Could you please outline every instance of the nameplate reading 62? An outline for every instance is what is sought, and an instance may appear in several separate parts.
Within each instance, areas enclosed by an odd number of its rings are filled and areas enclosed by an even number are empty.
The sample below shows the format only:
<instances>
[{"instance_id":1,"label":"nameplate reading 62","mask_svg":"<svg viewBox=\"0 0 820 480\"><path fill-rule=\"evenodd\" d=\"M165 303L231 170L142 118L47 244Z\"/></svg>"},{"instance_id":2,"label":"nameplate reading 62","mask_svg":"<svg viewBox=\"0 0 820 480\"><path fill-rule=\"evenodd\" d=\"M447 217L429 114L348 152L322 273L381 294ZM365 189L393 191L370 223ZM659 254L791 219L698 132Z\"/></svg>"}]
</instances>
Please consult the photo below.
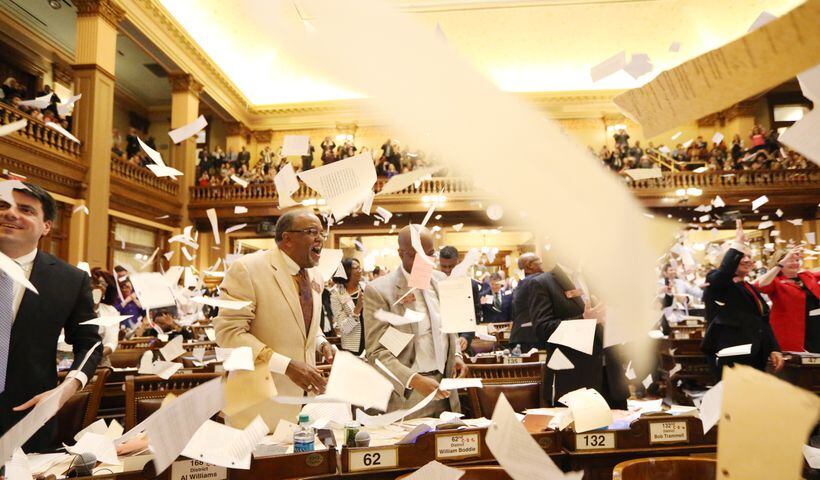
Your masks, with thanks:
<instances>
[{"instance_id":1,"label":"nameplate reading 62","mask_svg":"<svg viewBox=\"0 0 820 480\"><path fill-rule=\"evenodd\" d=\"M616 449L615 432L591 432L589 433L576 434L576 450L589 450L612 449Z\"/></svg>"},{"instance_id":2,"label":"nameplate reading 62","mask_svg":"<svg viewBox=\"0 0 820 480\"><path fill-rule=\"evenodd\" d=\"M397 447L387 447L383 448L377 448L362 450L348 450L349 455L348 460L349 470L352 472L393 468L398 466L398 452Z\"/></svg>"}]
</instances>

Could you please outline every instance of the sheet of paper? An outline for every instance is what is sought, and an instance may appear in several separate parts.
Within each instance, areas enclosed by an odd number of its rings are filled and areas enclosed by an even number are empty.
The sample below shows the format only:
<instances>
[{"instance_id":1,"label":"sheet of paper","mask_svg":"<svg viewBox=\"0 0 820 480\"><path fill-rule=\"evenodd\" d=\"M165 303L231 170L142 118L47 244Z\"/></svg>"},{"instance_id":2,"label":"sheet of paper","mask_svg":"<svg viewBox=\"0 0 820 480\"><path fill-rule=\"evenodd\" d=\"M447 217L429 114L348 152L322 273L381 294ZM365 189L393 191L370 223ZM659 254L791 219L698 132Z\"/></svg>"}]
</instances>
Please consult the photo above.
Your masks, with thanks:
<instances>
[{"instance_id":1,"label":"sheet of paper","mask_svg":"<svg viewBox=\"0 0 820 480\"><path fill-rule=\"evenodd\" d=\"M765 229L772 228L774 225L773 221L769 220L761 222L758 225L758 229L761 230Z\"/></svg>"},{"instance_id":2,"label":"sheet of paper","mask_svg":"<svg viewBox=\"0 0 820 480\"><path fill-rule=\"evenodd\" d=\"M254 371L254 361L252 348L248 346L243 346L241 347L233 348L228 357L223 361L223 367L225 371L245 370L250 371Z\"/></svg>"},{"instance_id":3,"label":"sheet of paper","mask_svg":"<svg viewBox=\"0 0 820 480\"><path fill-rule=\"evenodd\" d=\"M637 168L633 169L628 169L624 170L624 173L629 176L632 180L637 181L656 178L662 178L663 176L662 172L660 168Z\"/></svg>"},{"instance_id":4,"label":"sheet of paper","mask_svg":"<svg viewBox=\"0 0 820 480\"><path fill-rule=\"evenodd\" d=\"M151 415L145 425L145 429L149 443L154 453L154 464L156 473L160 473L173 463L185 447L190 439L203 423L223 408L225 403L222 378L215 378L184 393L178 398Z\"/></svg>"},{"instance_id":5,"label":"sheet of paper","mask_svg":"<svg viewBox=\"0 0 820 480\"><path fill-rule=\"evenodd\" d=\"M75 103L82 97L82 93L71 97L67 100L61 103L57 103L57 111L59 116L64 117L68 115L72 112L74 103Z\"/></svg>"},{"instance_id":6,"label":"sheet of paper","mask_svg":"<svg viewBox=\"0 0 820 480\"><path fill-rule=\"evenodd\" d=\"M204 361L204 357L207 350L203 347L195 347L192 351L192 356L197 360L200 362Z\"/></svg>"},{"instance_id":7,"label":"sheet of paper","mask_svg":"<svg viewBox=\"0 0 820 480\"><path fill-rule=\"evenodd\" d=\"M103 435L107 432L108 428L105 422L105 420L101 418L91 424L78 432L73 437L75 441L79 441L80 438L87 433L94 433L98 434Z\"/></svg>"},{"instance_id":8,"label":"sheet of paper","mask_svg":"<svg viewBox=\"0 0 820 480\"><path fill-rule=\"evenodd\" d=\"M47 108L50 104L53 93L49 93L42 96L35 98L31 100L23 100L19 102L19 106L30 107L39 110Z\"/></svg>"},{"instance_id":9,"label":"sheet of paper","mask_svg":"<svg viewBox=\"0 0 820 480\"><path fill-rule=\"evenodd\" d=\"M352 420L351 406L345 402L318 402L306 404L302 409L300 413L309 415L314 428L317 421L321 422L324 421L333 428L343 429L345 423Z\"/></svg>"},{"instance_id":10,"label":"sheet of paper","mask_svg":"<svg viewBox=\"0 0 820 480\"><path fill-rule=\"evenodd\" d=\"M709 432L709 430L717 424L720 419L723 394L723 383L719 382L710 388L704 395L699 406L700 418L702 423L704 434Z\"/></svg>"},{"instance_id":11,"label":"sheet of paper","mask_svg":"<svg viewBox=\"0 0 820 480\"><path fill-rule=\"evenodd\" d=\"M459 469L447 466L434 460L433 460L414 472L410 475L406 477L406 480L458 480L463 476L465 472Z\"/></svg>"},{"instance_id":12,"label":"sheet of paper","mask_svg":"<svg viewBox=\"0 0 820 480\"><path fill-rule=\"evenodd\" d=\"M152 369L152 373L158 376L163 379L167 380L183 367L182 363L163 361L157 361L153 362Z\"/></svg>"},{"instance_id":13,"label":"sheet of paper","mask_svg":"<svg viewBox=\"0 0 820 480\"><path fill-rule=\"evenodd\" d=\"M230 178L232 181L239 185L243 188L248 188L246 187L250 184L249 183L248 181L241 178L236 175L231 175Z\"/></svg>"},{"instance_id":14,"label":"sheet of paper","mask_svg":"<svg viewBox=\"0 0 820 480\"><path fill-rule=\"evenodd\" d=\"M426 255L420 255L416 253L408 284L410 287L422 290L426 290L431 288L430 280L432 279L433 266L432 262L427 259Z\"/></svg>"},{"instance_id":15,"label":"sheet of paper","mask_svg":"<svg viewBox=\"0 0 820 480\"><path fill-rule=\"evenodd\" d=\"M323 248L321 254L318 266L319 272L324 282L329 282L341 264L344 254L343 250L339 249L333 249Z\"/></svg>"},{"instance_id":16,"label":"sheet of paper","mask_svg":"<svg viewBox=\"0 0 820 480\"><path fill-rule=\"evenodd\" d=\"M547 341L549 343L563 345L591 356L593 351L595 330L597 321L593 319L584 319L582 320L565 320L561 322Z\"/></svg>"},{"instance_id":17,"label":"sheet of paper","mask_svg":"<svg viewBox=\"0 0 820 480\"><path fill-rule=\"evenodd\" d=\"M167 283L161 273L157 272L130 273L129 278L131 282L143 308L152 310L163 307L176 306L176 301L172 289Z\"/></svg>"},{"instance_id":18,"label":"sheet of paper","mask_svg":"<svg viewBox=\"0 0 820 480\"><path fill-rule=\"evenodd\" d=\"M13 454L11 459L5 462L4 479L9 480L30 480L34 478L31 466L26 455L22 449L17 449Z\"/></svg>"},{"instance_id":19,"label":"sheet of paper","mask_svg":"<svg viewBox=\"0 0 820 480\"><path fill-rule=\"evenodd\" d=\"M14 281L22 285L27 289L37 294L40 294L29 280L27 276L22 269L19 264L14 261L1 252L0 253L0 269Z\"/></svg>"},{"instance_id":20,"label":"sheet of paper","mask_svg":"<svg viewBox=\"0 0 820 480\"><path fill-rule=\"evenodd\" d=\"M747 32L750 32L759 28L767 24L778 17L766 11L760 12L760 14L750 26Z\"/></svg>"},{"instance_id":21,"label":"sheet of paper","mask_svg":"<svg viewBox=\"0 0 820 480\"><path fill-rule=\"evenodd\" d=\"M226 229L225 228L225 233L226 235L231 233L245 228L249 224L245 223L241 223L243 224L238 224L233 226Z\"/></svg>"},{"instance_id":22,"label":"sheet of paper","mask_svg":"<svg viewBox=\"0 0 820 480\"><path fill-rule=\"evenodd\" d=\"M259 442L268 432L268 428L261 416L257 416L243 431L235 428L209 420L202 424L180 454L189 458L229 468L240 469L250 469L251 453Z\"/></svg>"},{"instance_id":23,"label":"sheet of paper","mask_svg":"<svg viewBox=\"0 0 820 480\"><path fill-rule=\"evenodd\" d=\"M669 52L671 52L675 53L679 52L681 46L681 42L677 41L673 41L670 45L668 49Z\"/></svg>"},{"instance_id":24,"label":"sheet of paper","mask_svg":"<svg viewBox=\"0 0 820 480\"><path fill-rule=\"evenodd\" d=\"M486 443L493 456L507 474L515 480L525 480L542 479L558 480L562 479L573 480L581 480L583 476L583 471L577 472L564 473L541 448L517 417L514 410L505 396L501 394L498 399L492 417L492 423L488 428L486 436Z\"/></svg>"},{"instance_id":25,"label":"sheet of paper","mask_svg":"<svg viewBox=\"0 0 820 480\"><path fill-rule=\"evenodd\" d=\"M635 79L636 79L652 71L653 66L648 55L644 53L631 54L631 60L622 69Z\"/></svg>"},{"instance_id":26,"label":"sheet of paper","mask_svg":"<svg viewBox=\"0 0 820 480\"><path fill-rule=\"evenodd\" d=\"M805 233L806 240L808 243L813 245L816 244L816 236L815 232L809 232Z\"/></svg>"},{"instance_id":27,"label":"sheet of paper","mask_svg":"<svg viewBox=\"0 0 820 480\"><path fill-rule=\"evenodd\" d=\"M436 207L436 202L432 202L428 210L425 215L425 216L420 224L421 227L425 227L429 221L431 217L432 217Z\"/></svg>"},{"instance_id":28,"label":"sheet of paper","mask_svg":"<svg viewBox=\"0 0 820 480\"><path fill-rule=\"evenodd\" d=\"M209 220L214 238L214 242L216 245L220 245L220 235L219 231L217 214L215 208L210 208L206 210L206 214Z\"/></svg>"},{"instance_id":29,"label":"sheet of paper","mask_svg":"<svg viewBox=\"0 0 820 480\"><path fill-rule=\"evenodd\" d=\"M400 192L414 184L415 182L429 178L435 173L443 168L441 165L437 167L427 167L421 168L408 172L395 175L388 180L384 185L378 194L379 195L385 195Z\"/></svg>"},{"instance_id":30,"label":"sheet of paper","mask_svg":"<svg viewBox=\"0 0 820 480\"><path fill-rule=\"evenodd\" d=\"M149 157L157 165L165 167L167 166L162 158L160 153L149 146L142 141L141 138L137 137L138 143L142 149Z\"/></svg>"},{"instance_id":31,"label":"sheet of paper","mask_svg":"<svg viewBox=\"0 0 820 480\"><path fill-rule=\"evenodd\" d=\"M395 326L403 325L413 323L418 323L426 317L426 314L409 309L405 309L405 315L401 316L380 309L374 313L374 317L378 320L383 321Z\"/></svg>"},{"instance_id":32,"label":"sheet of paper","mask_svg":"<svg viewBox=\"0 0 820 480\"><path fill-rule=\"evenodd\" d=\"M725 348L722 349L716 353L716 357L726 357L744 355L750 355L751 351L752 344L744 344Z\"/></svg>"},{"instance_id":33,"label":"sheet of paper","mask_svg":"<svg viewBox=\"0 0 820 480\"><path fill-rule=\"evenodd\" d=\"M216 341L216 337L215 330L214 328L206 328L205 331L206 337L207 337L209 341Z\"/></svg>"},{"instance_id":34,"label":"sheet of paper","mask_svg":"<svg viewBox=\"0 0 820 480\"><path fill-rule=\"evenodd\" d=\"M207 126L207 121L203 115L201 115L192 122L179 128L169 131L168 135L176 145L187 139L192 137Z\"/></svg>"},{"instance_id":35,"label":"sheet of paper","mask_svg":"<svg viewBox=\"0 0 820 480\"><path fill-rule=\"evenodd\" d=\"M820 127L820 108L816 107L813 110L804 115L802 119L795 123L779 136L777 140L804 155L816 164L820 165L820 137L816 133Z\"/></svg>"},{"instance_id":36,"label":"sheet of paper","mask_svg":"<svg viewBox=\"0 0 820 480\"><path fill-rule=\"evenodd\" d=\"M759 197L752 201L752 210L756 210L758 209L769 201L768 197L765 195L763 195Z\"/></svg>"},{"instance_id":37,"label":"sheet of paper","mask_svg":"<svg viewBox=\"0 0 820 480\"><path fill-rule=\"evenodd\" d=\"M574 369L574 364L562 353L560 349L556 348L550 358L547 364L547 368L554 370L563 370Z\"/></svg>"},{"instance_id":38,"label":"sheet of paper","mask_svg":"<svg viewBox=\"0 0 820 480\"><path fill-rule=\"evenodd\" d=\"M339 351L335 357L326 388L326 396L366 408L377 408L382 411L386 410L389 399L393 389L391 382L375 369L355 356L347 352Z\"/></svg>"},{"instance_id":39,"label":"sheet of paper","mask_svg":"<svg viewBox=\"0 0 820 480\"><path fill-rule=\"evenodd\" d=\"M388 223L390 220L392 216L392 212L380 206L376 206L376 214L381 218L384 223Z\"/></svg>"},{"instance_id":40,"label":"sheet of paper","mask_svg":"<svg viewBox=\"0 0 820 480\"><path fill-rule=\"evenodd\" d=\"M723 383L724 388L718 439L718 449L717 472L724 472L723 478L741 478L745 480L759 480L777 478L801 478L803 463L802 447L820 418L820 399L812 392L807 391L748 366L738 364L731 368L724 368ZM772 405L777 405L777 421L766 422L766 434L760 434L760 413L770 410Z\"/></svg>"},{"instance_id":41,"label":"sheet of paper","mask_svg":"<svg viewBox=\"0 0 820 480\"><path fill-rule=\"evenodd\" d=\"M816 105L819 100L820 102L820 63L818 65L799 74L797 78L803 94L807 98L813 101Z\"/></svg>"},{"instance_id":42,"label":"sheet of paper","mask_svg":"<svg viewBox=\"0 0 820 480\"><path fill-rule=\"evenodd\" d=\"M249 301L242 301L226 300L218 298L202 296L191 297L191 301L209 306L231 310L236 310L244 308L252 303Z\"/></svg>"},{"instance_id":43,"label":"sheet of paper","mask_svg":"<svg viewBox=\"0 0 820 480\"><path fill-rule=\"evenodd\" d=\"M417 255L416 258L421 257L423 260L431 265L434 265L432 258L428 257L421 240L421 233L423 230L423 225L411 224L410 225L411 240L411 244ZM430 212L428 209L428 215Z\"/></svg>"},{"instance_id":44,"label":"sheet of paper","mask_svg":"<svg viewBox=\"0 0 820 480\"><path fill-rule=\"evenodd\" d=\"M453 268L449 276L453 278L464 276L468 274L469 269L481 259L481 251L476 248L471 248L465 255L463 260Z\"/></svg>"},{"instance_id":45,"label":"sheet of paper","mask_svg":"<svg viewBox=\"0 0 820 480\"><path fill-rule=\"evenodd\" d=\"M443 391L450 390L455 390L465 388L483 388L483 386L481 378L443 378L440 383L439 389Z\"/></svg>"},{"instance_id":46,"label":"sheet of paper","mask_svg":"<svg viewBox=\"0 0 820 480\"><path fill-rule=\"evenodd\" d=\"M154 164L150 164L145 166L154 173L156 177L170 177L175 178L178 176L183 176L182 172L172 167L164 166Z\"/></svg>"},{"instance_id":47,"label":"sheet of paper","mask_svg":"<svg viewBox=\"0 0 820 480\"><path fill-rule=\"evenodd\" d=\"M376 427L389 425L398 421L405 417L409 416L427 406L433 399L438 391L433 391L426 397L409 409L401 409L379 415L372 416L367 414L360 409L356 410L356 420L366 427Z\"/></svg>"},{"instance_id":48,"label":"sheet of paper","mask_svg":"<svg viewBox=\"0 0 820 480\"><path fill-rule=\"evenodd\" d=\"M92 453L101 463L112 465L120 465L113 440L105 435L101 434L88 432L81 437L74 446L65 446L67 452L77 455L85 453Z\"/></svg>"},{"instance_id":49,"label":"sheet of paper","mask_svg":"<svg viewBox=\"0 0 820 480\"><path fill-rule=\"evenodd\" d=\"M247 207L241 206L235 206L234 209L234 214L243 214L248 212L248 211Z\"/></svg>"},{"instance_id":50,"label":"sheet of paper","mask_svg":"<svg viewBox=\"0 0 820 480\"><path fill-rule=\"evenodd\" d=\"M299 173L298 177L312 189L319 193L325 200L337 222L347 215L370 195L377 178L375 167L370 154L366 152L365 153L313 169Z\"/></svg>"},{"instance_id":51,"label":"sheet of paper","mask_svg":"<svg viewBox=\"0 0 820 480\"><path fill-rule=\"evenodd\" d=\"M583 388L570 392L561 397L558 401L570 408L575 424L574 428L577 433L581 433L592 430L609 426L613 421L612 413L606 401L595 389L586 388Z\"/></svg>"},{"instance_id":52,"label":"sheet of paper","mask_svg":"<svg viewBox=\"0 0 820 480\"><path fill-rule=\"evenodd\" d=\"M292 199L292 195L298 191L299 187L299 182L293 167L292 163L286 163L281 168L274 178L274 182L276 189L278 200L279 208L286 208L298 205L298 202Z\"/></svg>"},{"instance_id":53,"label":"sheet of paper","mask_svg":"<svg viewBox=\"0 0 820 480\"><path fill-rule=\"evenodd\" d=\"M186 351L183 346L184 339L182 335L178 335L164 346L160 348L160 352L163 358L167 361L171 361L186 353Z\"/></svg>"},{"instance_id":54,"label":"sheet of paper","mask_svg":"<svg viewBox=\"0 0 820 480\"><path fill-rule=\"evenodd\" d=\"M274 443L278 443L293 444L293 433L300 428L298 424L282 419L280 419L272 435L271 441Z\"/></svg>"},{"instance_id":55,"label":"sheet of paper","mask_svg":"<svg viewBox=\"0 0 820 480\"><path fill-rule=\"evenodd\" d=\"M816 469L820 469L820 448L812 447L808 445L803 445L803 454L806 461L811 468Z\"/></svg>"},{"instance_id":56,"label":"sheet of paper","mask_svg":"<svg viewBox=\"0 0 820 480\"><path fill-rule=\"evenodd\" d=\"M62 391L68 383L64 382L61 386L56 389L49 395L34 406L29 413L8 430L0 438L0 463L5 463L12 459L13 453L19 448L33 435L50 419L56 414L59 409L59 402Z\"/></svg>"},{"instance_id":57,"label":"sheet of paper","mask_svg":"<svg viewBox=\"0 0 820 480\"><path fill-rule=\"evenodd\" d=\"M644 135L648 138L690 121L722 110L779 84L820 63L820 3L810 0L782 16L734 41L664 72L642 87L628 91L615 97L614 101L626 115L641 124Z\"/></svg>"},{"instance_id":58,"label":"sheet of paper","mask_svg":"<svg viewBox=\"0 0 820 480\"><path fill-rule=\"evenodd\" d=\"M438 282L441 324L441 333L447 333L474 332L476 328L476 321L471 280L467 277L459 277L457 278L448 278Z\"/></svg>"},{"instance_id":59,"label":"sheet of paper","mask_svg":"<svg viewBox=\"0 0 820 480\"><path fill-rule=\"evenodd\" d=\"M27 126L28 122L25 118L24 119L9 123L5 125L0 126L0 137L8 135L24 128Z\"/></svg>"},{"instance_id":60,"label":"sheet of paper","mask_svg":"<svg viewBox=\"0 0 820 480\"><path fill-rule=\"evenodd\" d=\"M281 153L281 157L297 156L301 157L309 154L309 136L299 135L284 135Z\"/></svg>"},{"instance_id":61,"label":"sheet of paper","mask_svg":"<svg viewBox=\"0 0 820 480\"><path fill-rule=\"evenodd\" d=\"M626 55L625 51L622 51L609 58L591 68L590 75L593 82L597 82L602 79L611 75L623 69L626 64Z\"/></svg>"},{"instance_id":62,"label":"sheet of paper","mask_svg":"<svg viewBox=\"0 0 820 480\"><path fill-rule=\"evenodd\" d=\"M405 348L409 342L413 339L414 335L411 333L404 333L390 326L385 332L379 340L379 343L389 350L394 356L398 357Z\"/></svg>"},{"instance_id":63,"label":"sheet of paper","mask_svg":"<svg viewBox=\"0 0 820 480\"><path fill-rule=\"evenodd\" d=\"M80 323L80 325L94 325L109 328L116 326L121 322L128 319L133 317L129 315L121 316L106 316L100 317Z\"/></svg>"}]
</instances>

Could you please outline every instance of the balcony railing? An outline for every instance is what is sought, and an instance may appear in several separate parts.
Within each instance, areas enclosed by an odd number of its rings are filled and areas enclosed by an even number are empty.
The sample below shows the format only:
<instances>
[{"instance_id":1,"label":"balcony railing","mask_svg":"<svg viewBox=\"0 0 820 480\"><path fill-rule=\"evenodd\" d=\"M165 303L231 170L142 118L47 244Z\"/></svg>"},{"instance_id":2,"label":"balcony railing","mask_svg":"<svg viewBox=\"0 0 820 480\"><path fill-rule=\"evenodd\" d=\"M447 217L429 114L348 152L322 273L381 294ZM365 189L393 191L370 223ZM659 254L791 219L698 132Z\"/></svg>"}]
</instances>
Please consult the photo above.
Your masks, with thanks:
<instances>
[{"instance_id":1,"label":"balcony railing","mask_svg":"<svg viewBox=\"0 0 820 480\"><path fill-rule=\"evenodd\" d=\"M0 103L0 125L5 125L23 119L27 120L28 124L22 129L4 138L11 140L18 139L41 147L51 151L79 161L81 152L79 144L70 140L55 130L46 126L45 123L6 104Z\"/></svg>"},{"instance_id":2,"label":"balcony railing","mask_svg":"<svg viewBox=\"0 0 820 480\"><path fill-rule=\"evenodd\" d=\"M820 169L812 168L808 169L716 171L700 173L690 172L665 172L662 177L635 181L628 179L629 188L639 194L643 192L698 188L706 191L739 188L758 188L763 189L775 187L782 188L798 188L809 187L820 188Z\"/></svg>"},{"instance_id":3,"label":"balcony railing","mask_svg":"<svg viewBox=\"0 0 820 480\"><path fill-rule=\"evenodd\" d=\"M111 162L111 174L124 180L168 194L172 196L177 196L179 191L179 183L166 177L157 177L148 169L130 163L117 157L112 157Z\"/></svg>"}]
</instances>

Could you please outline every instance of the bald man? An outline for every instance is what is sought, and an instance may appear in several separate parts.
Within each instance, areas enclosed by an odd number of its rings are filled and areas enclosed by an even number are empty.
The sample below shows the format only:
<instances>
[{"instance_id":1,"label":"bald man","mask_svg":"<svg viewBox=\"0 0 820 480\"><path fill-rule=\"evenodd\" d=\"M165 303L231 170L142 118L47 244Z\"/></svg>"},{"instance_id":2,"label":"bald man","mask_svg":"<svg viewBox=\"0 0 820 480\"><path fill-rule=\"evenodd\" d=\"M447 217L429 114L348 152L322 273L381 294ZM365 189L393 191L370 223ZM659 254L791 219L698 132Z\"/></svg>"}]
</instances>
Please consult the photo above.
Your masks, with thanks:
<instances>
[{"instance_id":1,"label":"bald man","mask_svg":"<svg viewBox=\"0 0 820 480\"><path fill-rule=\"evenodd\" d=\"M398 252L402 265L389 274L374 280L366 287L364 294L364 317L368 360L374 365L377 359L398 379L398 383L383 372L394 384L394 391L388 405L388 412L411 407L433 392L438 391L432 403L407 418L436 417L443 411L461 411L457 393L438 390L441 379L455 376L464 377L468 372L458 347L456 334L441 333L441 320L439 314L438 282L446 277L441 272L433 271L430 290L415 290L399 301L410 289L408 282L416 254L411 241L411 227L407 226L400 231L398 237ZM374 315L379 309L402 316L407 308L426 314L422 322L396 326L377 320ZM389 327L415 335L399 354L395 355L382 345L379 341ZM429 230L421 228L420 235L421 245L428 258L434 255L434 242Z\"/></svg>"},{"instance_id":2,"label":"bald man","mask_svg":"<svg viewBox=\"0 0 820 480\"><path fill-rule=\"evenodd\" d=\"M543 272L542 262L539 256L534 253L529 252L521 255L518 260L518 268L524 272L525 276L513 292L512 309L513 322L509 341L510 349L519 344L524 353L534 347L538 348L536 335L528 305L530 294L530 282L534 276Z\"/></svg>"}]
</instances>

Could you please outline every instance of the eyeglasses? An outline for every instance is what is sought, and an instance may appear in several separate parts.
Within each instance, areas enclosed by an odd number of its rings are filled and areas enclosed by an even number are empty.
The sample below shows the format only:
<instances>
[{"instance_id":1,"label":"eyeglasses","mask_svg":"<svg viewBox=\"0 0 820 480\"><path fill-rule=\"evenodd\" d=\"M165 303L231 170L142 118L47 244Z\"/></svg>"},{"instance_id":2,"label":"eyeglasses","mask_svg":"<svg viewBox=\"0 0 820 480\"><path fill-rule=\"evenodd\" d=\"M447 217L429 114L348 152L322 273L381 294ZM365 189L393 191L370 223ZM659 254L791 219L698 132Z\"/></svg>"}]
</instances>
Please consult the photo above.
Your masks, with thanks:
<instances>
[{"instance_id":1,"label":"eyeglasses","mask_svg":"<svg viewBox=\"0 0 820 480\"><path fill-rule=\"evenodd\" d=\"M287 232L296 233L302 233L315 238L320 236L323 240L328 238L328 235L324 231L319 229L315 227L312 227L299 230L287 230Z\"/></svg>"}]
</instances>

